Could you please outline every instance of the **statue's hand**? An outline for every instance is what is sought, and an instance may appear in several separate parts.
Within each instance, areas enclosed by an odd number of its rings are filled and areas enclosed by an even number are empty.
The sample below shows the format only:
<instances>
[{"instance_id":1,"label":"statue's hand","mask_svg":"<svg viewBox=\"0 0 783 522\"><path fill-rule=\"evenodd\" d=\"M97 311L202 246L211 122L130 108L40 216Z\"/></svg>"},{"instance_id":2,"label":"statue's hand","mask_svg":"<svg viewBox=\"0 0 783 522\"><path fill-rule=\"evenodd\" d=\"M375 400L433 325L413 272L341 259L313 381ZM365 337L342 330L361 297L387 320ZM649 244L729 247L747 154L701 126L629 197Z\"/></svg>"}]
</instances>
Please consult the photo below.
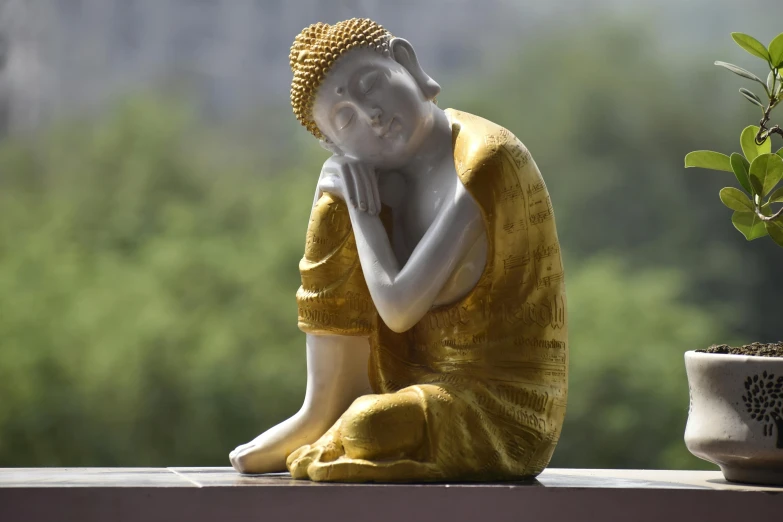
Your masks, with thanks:
<instances>
[{"instance_id":1,"label":"statue's hand","mask_svg":"<svg viewBox=\"0 0 783 522\"><path fill-rule=\"evenodd\" d=\"M381 210L381 200L378 189L377 173L374 167L366 163L342 156L333 156L326 161L323 167L318 185L319 191L334 194L350 204L355 208L376 216Z\"/></svg>"}]
</instances>

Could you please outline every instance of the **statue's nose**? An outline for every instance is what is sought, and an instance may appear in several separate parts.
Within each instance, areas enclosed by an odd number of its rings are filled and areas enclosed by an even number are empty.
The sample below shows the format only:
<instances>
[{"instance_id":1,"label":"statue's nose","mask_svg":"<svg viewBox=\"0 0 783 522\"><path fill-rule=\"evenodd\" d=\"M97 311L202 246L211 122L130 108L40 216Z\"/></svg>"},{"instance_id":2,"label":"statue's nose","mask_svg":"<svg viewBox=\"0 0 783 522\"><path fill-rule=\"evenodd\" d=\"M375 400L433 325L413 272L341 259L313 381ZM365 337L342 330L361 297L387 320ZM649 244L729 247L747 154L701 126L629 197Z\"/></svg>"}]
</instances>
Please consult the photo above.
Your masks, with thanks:
<instances>
[{"instance_id":1,"label":"statue's nose","mask_svg":"<svg viewBox=\"0 0 783 522\"><path fill-rule=\"evenodd\" d=\"M374 126L381 126L381 117L383 113L379 107L373 107L368 111L368 115L371 123Z\"/></svg>"}]
</instances>

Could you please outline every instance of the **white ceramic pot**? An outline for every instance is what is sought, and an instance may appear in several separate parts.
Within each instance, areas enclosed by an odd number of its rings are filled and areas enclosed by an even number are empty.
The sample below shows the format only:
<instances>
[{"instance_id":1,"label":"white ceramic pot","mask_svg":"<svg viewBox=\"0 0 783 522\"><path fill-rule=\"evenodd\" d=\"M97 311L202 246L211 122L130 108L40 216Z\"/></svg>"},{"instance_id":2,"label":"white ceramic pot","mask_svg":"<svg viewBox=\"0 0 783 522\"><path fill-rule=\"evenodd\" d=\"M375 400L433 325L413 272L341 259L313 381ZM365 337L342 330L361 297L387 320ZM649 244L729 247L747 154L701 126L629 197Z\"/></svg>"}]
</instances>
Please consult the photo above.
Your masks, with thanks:
<instances>
[{"instance_id":1,"label":"white ceramic pot","mask_svg":"<svg viewBox=\"0 0 783 522\"><path fill-rule=\"evenodd\" d=\"M762 484L783 485L783 358L700 353L691 350L684 355L690 394L690 408L685 434L685 443L691 453L720 467L726 479L730 481Z\"/></svg>"}]
</instances>

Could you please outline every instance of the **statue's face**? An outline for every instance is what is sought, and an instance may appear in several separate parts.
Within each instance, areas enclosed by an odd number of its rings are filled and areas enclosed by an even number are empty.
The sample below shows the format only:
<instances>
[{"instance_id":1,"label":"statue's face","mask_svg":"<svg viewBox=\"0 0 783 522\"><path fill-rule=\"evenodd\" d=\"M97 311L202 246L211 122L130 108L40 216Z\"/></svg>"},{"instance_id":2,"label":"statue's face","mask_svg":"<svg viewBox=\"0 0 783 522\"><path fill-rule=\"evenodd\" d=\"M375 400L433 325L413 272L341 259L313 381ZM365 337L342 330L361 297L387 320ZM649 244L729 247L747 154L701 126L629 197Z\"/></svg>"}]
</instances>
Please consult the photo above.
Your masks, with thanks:
<instances>
[{"instance_id":1,"label":"statue's face","mask_svg":"<svg viewBox=\"0 0 783 522\"><path fill-rule=\"evenodd\" d=\"M334 64L319 88L313 105L313 118L320 131L346 155L371 164L382 169L400 168L413 158L433 127L434 117L434 106L423 94L421 89L406 68L393 59L366 48L360 48L347 53Z\"/></svg>"}]
</instances>

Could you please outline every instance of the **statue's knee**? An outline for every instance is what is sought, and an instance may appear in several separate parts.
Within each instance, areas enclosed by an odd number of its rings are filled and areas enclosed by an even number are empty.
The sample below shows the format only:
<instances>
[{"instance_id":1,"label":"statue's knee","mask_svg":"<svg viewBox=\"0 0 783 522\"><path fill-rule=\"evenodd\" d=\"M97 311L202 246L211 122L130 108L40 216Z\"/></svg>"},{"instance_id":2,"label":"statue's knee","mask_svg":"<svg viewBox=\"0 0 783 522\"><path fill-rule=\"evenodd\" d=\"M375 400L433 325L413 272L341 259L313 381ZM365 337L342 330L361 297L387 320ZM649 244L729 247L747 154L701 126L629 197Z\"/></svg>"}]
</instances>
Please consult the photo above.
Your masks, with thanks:
<instances>
[{"instance_id":1,"label":"statue's knee","mask_svg":"<svg viewBox=\"0 0 783 522\"><path fill-rule=\"evenodd\" d=\"M369 395L357 399L344 415L340 430L346 455L351 458L370 459L392 458L405 456L410 457L423 443L426 425L424 413L418 397L415 393L404 392L391 394Z\"/></svg>"}]
</instances>

